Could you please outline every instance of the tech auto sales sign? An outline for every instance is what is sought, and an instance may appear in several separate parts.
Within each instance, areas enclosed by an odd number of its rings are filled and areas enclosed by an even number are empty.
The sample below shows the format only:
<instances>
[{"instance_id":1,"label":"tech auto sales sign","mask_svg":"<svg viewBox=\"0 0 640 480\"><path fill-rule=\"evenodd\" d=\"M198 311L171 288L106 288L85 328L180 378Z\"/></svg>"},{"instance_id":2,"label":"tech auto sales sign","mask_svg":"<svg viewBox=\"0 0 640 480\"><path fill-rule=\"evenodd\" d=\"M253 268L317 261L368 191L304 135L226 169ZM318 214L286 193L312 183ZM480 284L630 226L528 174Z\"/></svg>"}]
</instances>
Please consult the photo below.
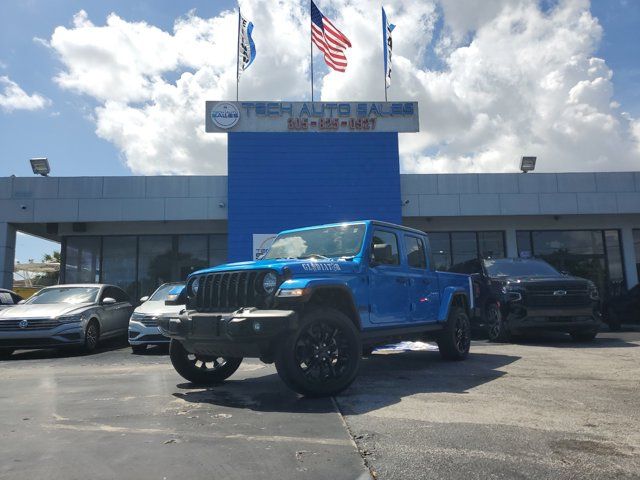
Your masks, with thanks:
<instances>
[{"instance_id":1,"label":"tech auto sales sign","mask_svg":"<svg viewBox=\"0 0 640 480\"><path fill-rule=\"evenodd\" d=\"M418 106L416 102L242 102L206 101L206 132L381 132L418 132L419 128Z\"/></svg>"}]
</instances>

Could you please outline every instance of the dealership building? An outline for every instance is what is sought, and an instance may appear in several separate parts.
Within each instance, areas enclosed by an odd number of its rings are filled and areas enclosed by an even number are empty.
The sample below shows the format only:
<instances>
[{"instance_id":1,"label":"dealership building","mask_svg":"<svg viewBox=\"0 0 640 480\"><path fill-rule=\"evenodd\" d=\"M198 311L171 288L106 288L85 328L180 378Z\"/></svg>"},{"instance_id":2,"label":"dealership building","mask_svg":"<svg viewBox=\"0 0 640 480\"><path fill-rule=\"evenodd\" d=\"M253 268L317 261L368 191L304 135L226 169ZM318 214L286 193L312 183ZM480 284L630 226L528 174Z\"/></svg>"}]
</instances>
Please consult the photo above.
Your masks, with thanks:
<instances>
[{"instance_id":1,"label":"dealership building","mask_svg":"<svg viewBox=\"0 0 640 480\"><path fill-rule=\"evenodd\" d=\"M640 268L640 172L453 174L399 174L398 132L418 132L417 103L207 102L206 131L228 133L228 176L30 177L0 177L0 288L12 286L17 231L61 242L61 283L98 282L117 284L136 298L147 295L161 282L181 280L194 270L228 261L249 260L265 247L276 232L289 228L362 219L377 219L406 225L428 232L435 265L440 270L479 257L516 257L525 252L549 261L560 270L593 280L604 295L613 296L637 284Z\"/></svg>"}]
</instances>

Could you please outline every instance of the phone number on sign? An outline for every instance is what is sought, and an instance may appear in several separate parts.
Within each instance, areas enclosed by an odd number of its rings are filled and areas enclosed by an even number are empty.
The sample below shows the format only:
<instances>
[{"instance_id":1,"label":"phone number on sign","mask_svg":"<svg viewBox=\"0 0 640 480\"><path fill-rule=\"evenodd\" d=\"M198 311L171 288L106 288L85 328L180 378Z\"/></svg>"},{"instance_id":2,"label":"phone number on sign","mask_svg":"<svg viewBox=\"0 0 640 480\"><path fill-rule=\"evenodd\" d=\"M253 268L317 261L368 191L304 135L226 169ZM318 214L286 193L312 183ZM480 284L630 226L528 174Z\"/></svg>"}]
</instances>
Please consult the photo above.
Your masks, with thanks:
<instances>
[{"instance_id":1,"label":"phone number on sign","mask_svg":"<svg viewBox=\"0 0 640 480\"><path fill-rule=\"evenodd\" d=\"M315 129L325 131L336 131L341 129L346 129L358 131L367 130L375 130L376 126L376 118L351 118L347 119L331 118L312 119L304 118L288 118L288 130L303 131L311 129Z\"/></svg>"}]
</instances>

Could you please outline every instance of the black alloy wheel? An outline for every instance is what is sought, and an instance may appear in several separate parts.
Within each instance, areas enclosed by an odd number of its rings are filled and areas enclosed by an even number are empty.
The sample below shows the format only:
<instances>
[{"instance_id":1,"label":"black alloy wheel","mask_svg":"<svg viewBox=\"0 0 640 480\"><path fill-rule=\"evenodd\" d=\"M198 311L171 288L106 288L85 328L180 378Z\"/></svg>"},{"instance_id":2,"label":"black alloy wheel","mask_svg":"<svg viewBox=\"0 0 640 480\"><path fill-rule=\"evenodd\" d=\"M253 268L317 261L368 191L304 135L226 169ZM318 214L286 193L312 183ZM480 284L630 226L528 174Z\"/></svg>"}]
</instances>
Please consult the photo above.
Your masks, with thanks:
<instances>
[{"instance_id":1,"label":"black alloy wheel","mask_svg":"<svg viewBox=\"0 0 640 480\"><path fill-rule=\"evenodd\" d=\"M188 352L179 341L172 339L170 346L170 357L172 364L178 373L184 378L192 383L208 385L222 382L232 375L239 367L243 359L232 357L224 357L212 355L205 355Z\"/></svg>"},{"instance_id":2,"label":"black alloy wheel","mask_svg":"<svg viewBox=\"0 0 640 480\"><path fill-rule=\"evenodd\" d=\"M437 342L441 356L445 359L450 360L462 360L467 357L470 349L471 339L471 328L468 316L464 309L459 307L452 308L446 325L443 331L438 338Z\"/></svg>"},{"instance_id":3,"label":"black alloy wheel","mask_svg":"<svg viewBox=\"0 0 640 480\"><path fill-rule=\"evenodd\" d=\"M99 326L98 322L94 319L89 322L86 328L85 332L84 347L84 351L88 353L94 351L98 345L99 337Z\"/></svg>"},{"instance_id":4,"label":"black alloy wheel","mask_svg":"<svg viewBox=\"0 0 640 480\"><path fill-rule=\"evenodd\" d=\"M509 340L509 334L508 327L503 317L501 310L497 304L493 303L487 307L486 314L487 335L489 340L493 342L505 342Z\"/></svg>"},{"instance_id":5,"label":"black alloy wheel","mask_svg":"<svg viewBox=\"0 0 640 480\"><path fill-rule=\"evenodd\" d=\"M283 381L293 390L305 396L317 397L334 395L347 388L355 379L361 358L362 349L357 331L351 320L341 312L328 308L322 308L311 311L303 316L300 328L284 340L276 355L276 368Z\"/></svg>"}]
</instances>

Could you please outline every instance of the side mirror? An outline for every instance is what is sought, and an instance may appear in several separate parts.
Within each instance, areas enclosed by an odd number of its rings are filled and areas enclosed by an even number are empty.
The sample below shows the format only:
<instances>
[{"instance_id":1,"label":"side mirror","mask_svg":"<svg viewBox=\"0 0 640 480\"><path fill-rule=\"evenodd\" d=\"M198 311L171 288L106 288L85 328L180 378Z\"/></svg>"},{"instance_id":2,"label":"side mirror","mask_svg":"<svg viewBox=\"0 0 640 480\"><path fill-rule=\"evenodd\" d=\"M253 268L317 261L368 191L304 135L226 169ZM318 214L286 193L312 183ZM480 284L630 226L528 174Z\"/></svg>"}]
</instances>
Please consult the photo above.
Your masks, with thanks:
<instances>
[{"instance_id":1,"label":"side mirror","mask_svg":"<svg viewBox=\"0 0 640 480\"><path fill-rule=\"evenodd\" d=\"M139 301L141 302L139 303L143 303L149 300L149 296L145 296L141 297Z\"/></svg>"},{"instance_id":2,"label":"side mirror","mask_svg":"<svg viewBox=\"0 0 640 480\"><path fill-rule=\"evenodd\" d=\"M22 299L24 300L21 300L16 304L21 305L26 303L26 300Z\"/></svg>"},{"instance_id":3,"label":"side mirror","mask_svg":"<svg viewBox=\"0 0 640 480\"><path fill-rule=\"evenodd\" d=\"M106 297L101 301L102 305L112 305L116 303L117 303L115 299L111 297Z\"/></svg>"}]
</instances>

